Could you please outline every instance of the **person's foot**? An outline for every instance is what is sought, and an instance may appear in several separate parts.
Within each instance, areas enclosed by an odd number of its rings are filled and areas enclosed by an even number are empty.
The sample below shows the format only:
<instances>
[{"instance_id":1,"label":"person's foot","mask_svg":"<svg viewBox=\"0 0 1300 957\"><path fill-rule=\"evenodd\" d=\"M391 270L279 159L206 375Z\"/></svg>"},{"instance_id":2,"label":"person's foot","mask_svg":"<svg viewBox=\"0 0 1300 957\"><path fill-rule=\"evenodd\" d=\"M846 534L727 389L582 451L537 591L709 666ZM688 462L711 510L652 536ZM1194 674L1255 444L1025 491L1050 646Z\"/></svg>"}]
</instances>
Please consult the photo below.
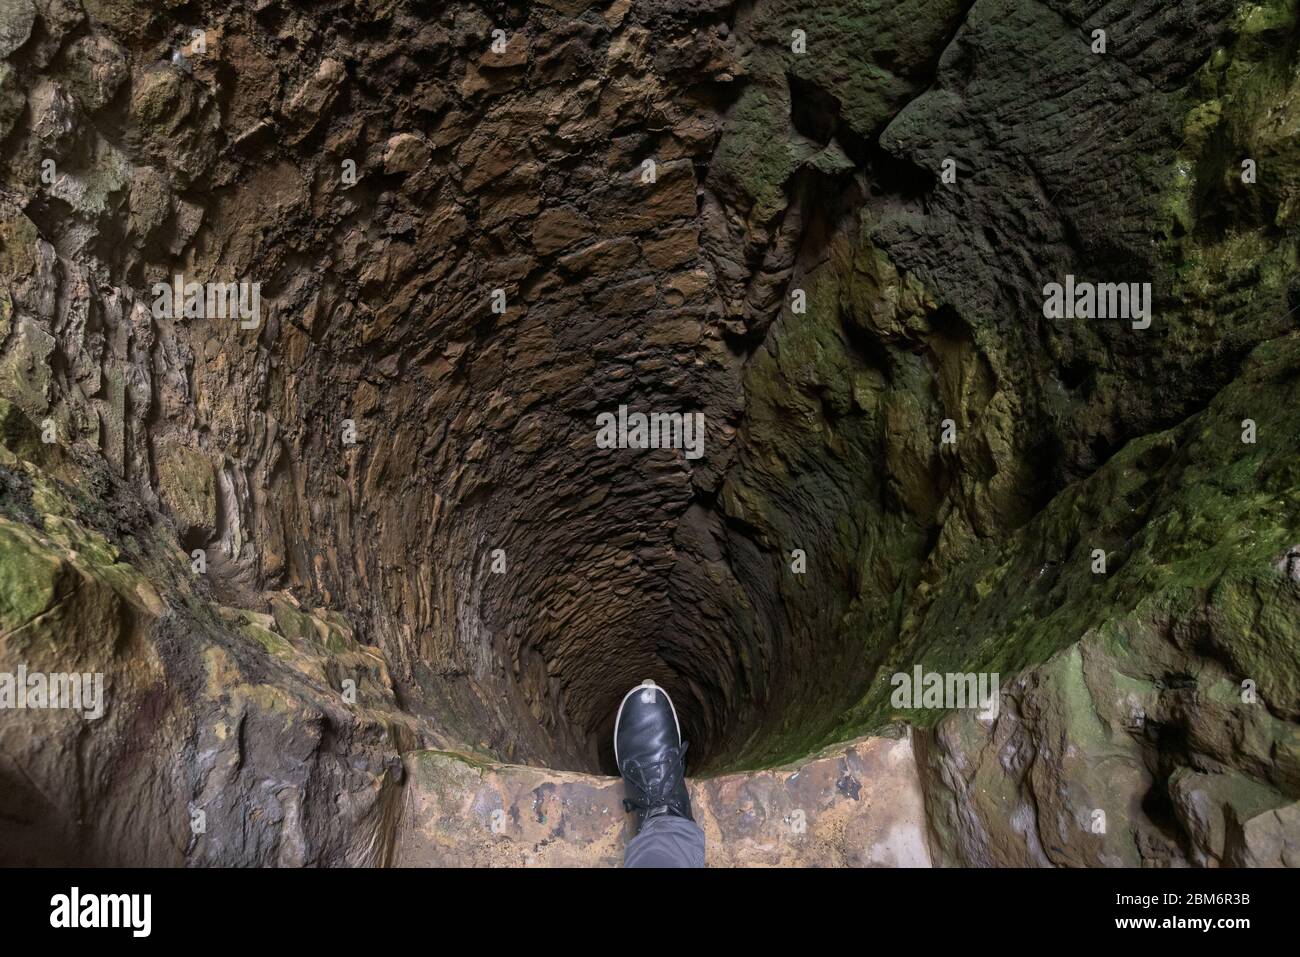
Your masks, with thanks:
<instances>
[{"instance_id":1,"label":"person's foot","mask_svg":"<svg viewBox=\"0 0 1300 957\"><path fill-rule=\"evenodd\" d=\"M615 759L626 786L625 810L637 812L638 831L650 818L665 814L693 820L684 774L684 757L688 744L682 741L676 712L666 691L647 679L626 694L617 713L614 736Z\"/></svg>"}]
</instances>

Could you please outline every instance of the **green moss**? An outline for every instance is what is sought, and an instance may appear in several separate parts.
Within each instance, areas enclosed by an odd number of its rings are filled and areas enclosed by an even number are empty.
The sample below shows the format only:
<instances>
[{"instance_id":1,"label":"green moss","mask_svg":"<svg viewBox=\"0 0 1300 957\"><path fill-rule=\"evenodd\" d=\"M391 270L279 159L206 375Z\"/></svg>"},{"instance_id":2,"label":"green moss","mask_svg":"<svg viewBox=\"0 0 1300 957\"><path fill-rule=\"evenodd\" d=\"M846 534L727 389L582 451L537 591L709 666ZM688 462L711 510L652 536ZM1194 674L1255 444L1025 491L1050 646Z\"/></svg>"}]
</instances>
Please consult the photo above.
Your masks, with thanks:
<instances>
[{"instance_id":1,"label":"green moss","mask_svg":"<svg viewBox=\"0 0 1300 957\"><path fill-rule=\"evenodd\" d=\"M1033 471L1014 395L1003 385L1002 356L936 321L934 299L866 242L833 250L828 263L803 282L809 291L807 315L786 315L747 369L746 452L723 486L722 508L754 529L755 540L777 553L789 543L816 542L815 575L851 584L848 604L825 603L827 594L790 575L777 576L792 621L812 630L828 656L821 697L742 747L727 771L780 763L903 720L929 727L945 716L938 710L897 711L890 703L890 676L919 664L929 672L998 672L1003 682L1087 637L1115 640L1212 615L1225 646L1218 654L1238 673L1256 678L1265 699L1289 708L1300 704L1300 635L1294 588L1274 568L1300 528L1300 393L1300 340L1293 334L1257 346L1238 376L1201 412L1176 426L1129 441L1098 471L1037 507L1022 493ZM1212 303L1224 304L1227 289L1240 289L1240 310L1276 294L1284 279L1277 246L1253 231L1187 243L1179 294L1192 306L1170 332L1169 349L1208 348ZM816 711L833 701L841 662L874 674L860 700L831 721ZM931 435L945 414L958 420L963 434L954 460L939 465ZM1239 334L1220 332L1234 350L1270 330L1258 325ZM1092 549L1107 552L1107 575L1091 572ZM1244 418L1256 421L1258 443L1241 442ZM819 517L797 507L814 498L826 509ZM1115 387L1133 391L1144 387L1119 379ZM940 478L960 468L958 485ZM753 612L736 615L752 629Z\"/></svg>"},{"instance_id":2,"label":"green moss","mask_svg":"<svg viewBox=\"0 0 1300 957\"><path fill-rule=\"evenodd\" d=\"M6 637L26 626L56 603L60 592L62 562L56 554L37 545L30 532L0 518L0 633Z\"/></svg>"},{"instance_id":3,"label":"green moss","mask_svg":"<svg viewBox=\"0 0 1300 957\"><path fill-rule=\"evenodd\" d=\"M849 344L849 336L923 339L933 333L925 317L934 307L922 288L869 248L844 244L835 248L827 265L805 278L807 313L786 315L747 369L746 443L742 465L729 471L720 496L724 511L753 529L754 540L771 550L783 601L799 625L817 635L826 673L820 697L802 696L787 707L725 767L705 769L711 773L784 763L825 742L836 696L850 700L849 682L862 665L848 658L880 653L877 643L895 631L925 545L929 514L909 515L909 508L929 513L937 499L928 470L938 444L930 440L927 419L937 425L940 417L919 363L907 355L897 368L881 369ZM788 571L789 549L799 547L808 551L809 577L852 584L833 596ZM752 637L761 624L740 589L729 597L739 634ZM904 454L892 457L881 453L904 431L915 438ZM807 501L818 501L822 508L804 509Z\"/></svg>"},{"instance_id":4,"label":"green moss","mask_svg":"<svg viewBox=\"0 0 1300 957\"><path fill-rule=\"evenodd\" d=\"M357 651L360 647L353 636L353 630L346 617L328 610L316 610L309 613L297 607L284 597L277 596L271 600L271 610L277 629L294 644L308 643L329 653L341 655Z\"/></svg>"},{"instance_id":5,"label":"green moss","mask_svg":"<svg viewBox=\"0 0 1300 957\"><path fill-rule=\"evenodd\" d=\"M1300 443L1300 422L1286 411L1300 402L1300 338L1290 337L1284 355L1224 391L1206 411L1177 428L1130 443L1092 477L1060 494L1033 522L999 548L955 568L936 589L928 608L902 636L877 682L841 730L847 737L902 716L928 724L942 715L931 713L896 715L888 703L887 672L921 662L927 671L997 671L1006 678L1117 620L1189 620L1211 608L1237 672L1259 677L1264 695L1275 702L1300 703L1300 663L1295 650L1300 639L1293 589L1274 569L1300 528L1300 478L1293 462ZM1253 445L1241 443L1239 420L1242 408L1254 409L1263 439ZM1107 575L1093 575L1089 561L1093 546L1108 551Z\"/></svg>"},{"instance_id":6,"label":"green moss","mask_svg":"<svg viewBox=\"0 0 1300 957\"><path fill-rule=\"evenodd\" d=\"M271 608L277 629L292 642L318 642L319 635L311 617L292 605L285 598L277 597L271 600Z\"/></svg>"},{"instance_id":7,"label":"green moss","mask_svg":"<svg viewBox=\"0 0 1300 957\"><path fill-rule=\"evenodd\" d=\"M1184 257L1178 254L1190 242L1180 234L1196 234L1191 243L1211 243L1220 237L1223 223L1230 219L1241 229L1294 224L1300 208L1300 174L1297 170L1297 137L1300 132L1300 86L1290 62L1296 39L1297 0L1278 0L1262 4L1243 4L1234 23L1235 41L1215 54L1194 79L1183 127L1183 142L1160 182L1164 183L1160 204L1167 222L1180 228L1168 232L1174 248L1164 254L1165 261L1180 262ZM1256 182L1243 182L1243 162L1254 161Z\"/></svg>"},{"instance_id":8,"label":"green moss","mask_svg":"<svg viewBox=\"0 0 1300 957\"><path fill-rule=\"evenodd\" d=\"M241 634L251 638L265 649L268 654L281 658L289 658L293 656L293 646L274 632L252 622L247 622L239 629Z\"/></svg>"},{"instance_id":9,"label":"green moss","mask_svg":"<svg viewBox=\"0 0 1300 957\"><path fill-rule=\"evenodd\" d=\"M336 653L346 653L358 650L360 646L354 637L351 625L342 615L326 610L316 612L318 622L322 624L324 631L324 645L327 650Z\"/></svg>"},{"instance_id":10,"label":"green moss","mask_svg":"<svg viewBox=\"0 0 1300 957\"><path fill-rule=\"evenodd\" d=\"M761 222L768 221L786 206L784 185L797 166L788 138L789 98L784 90L749 84L734 109L715 153L713 168L717 175L739 186L753 201L755 217Z\"/></svg>"}]
</instances>

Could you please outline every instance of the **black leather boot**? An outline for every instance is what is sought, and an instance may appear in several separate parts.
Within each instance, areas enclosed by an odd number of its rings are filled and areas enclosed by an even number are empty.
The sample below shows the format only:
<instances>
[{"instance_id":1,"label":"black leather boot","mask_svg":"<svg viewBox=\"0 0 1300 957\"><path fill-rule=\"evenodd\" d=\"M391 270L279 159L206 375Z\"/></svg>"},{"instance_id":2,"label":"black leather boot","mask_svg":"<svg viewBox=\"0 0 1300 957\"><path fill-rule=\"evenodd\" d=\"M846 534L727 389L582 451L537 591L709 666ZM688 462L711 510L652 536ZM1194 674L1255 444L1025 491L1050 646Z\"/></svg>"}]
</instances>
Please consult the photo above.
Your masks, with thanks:
<instances>
[{"instance_id":1,"label":"black leather boot","mask_svg":"<svg viewBox=\"0 0 1300 957\"><path fill-rule=\"evenodd\" d=\"M617 714L614 734L615 758L626 787L625 810L637 812L638 832L648 819L665 814L693 820L684 774L687 743L681 740L680 729L675 709L666 691L647 679L626 694Z\"/></svg>"}]
</instances>

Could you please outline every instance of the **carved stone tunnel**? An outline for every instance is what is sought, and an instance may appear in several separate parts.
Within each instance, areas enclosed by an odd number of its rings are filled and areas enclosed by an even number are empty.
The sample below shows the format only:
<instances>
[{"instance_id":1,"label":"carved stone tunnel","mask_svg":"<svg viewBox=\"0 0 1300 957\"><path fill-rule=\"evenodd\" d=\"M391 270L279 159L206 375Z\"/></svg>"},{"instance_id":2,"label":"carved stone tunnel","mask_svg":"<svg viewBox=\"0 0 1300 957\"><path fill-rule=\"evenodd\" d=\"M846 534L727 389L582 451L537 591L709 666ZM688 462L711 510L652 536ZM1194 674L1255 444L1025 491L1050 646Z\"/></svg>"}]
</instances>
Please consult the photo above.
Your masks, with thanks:
<instances>
[{"instance_id":1,"label":"carved stone tunnel","mask_svg":"<svg viewBox=\"0 0 1300 957\"><path fill-rule=\"evenodd\" d=\"M386 863L403 788L403 756L434 748L490 762L610 774L613 712L626 688L649 676L672 692L699 775L775 767L904 720L919 728L917 758L935 859L971 863L1262 863L1293 852L1300 773L1296 547L1296 296L1295 11L1290 5L1086 3L1069 0L546 0L543 4L336 0L323 4L0 0L0 555L3 663L107 673L110 706L87 740L75 721L0 726L0 768L13 848L64 848L70 859L131 863ZM1043 288L1066 277L1152 286L1152 326L1048 317ZM1001 674L1002 715L991 725L964 711L897 703L891 677L913 670ZM598 421L622 415L702 416L702 447L603 448ZM186 283L257 284L259 309L234 319L189 310ZM1064 824L1109 801L1124 827L1102 836ZM1267 707L1243 712L1232 690L1250 679ZM1247 153L1269 174L1247 184L1238 173ZM150 829L126 810L142 801L158 812ZM1038 817L1028 839L1008 808ZM186 822L197 807L211 824L201 837Z\"/></svg>"}]
</instances>

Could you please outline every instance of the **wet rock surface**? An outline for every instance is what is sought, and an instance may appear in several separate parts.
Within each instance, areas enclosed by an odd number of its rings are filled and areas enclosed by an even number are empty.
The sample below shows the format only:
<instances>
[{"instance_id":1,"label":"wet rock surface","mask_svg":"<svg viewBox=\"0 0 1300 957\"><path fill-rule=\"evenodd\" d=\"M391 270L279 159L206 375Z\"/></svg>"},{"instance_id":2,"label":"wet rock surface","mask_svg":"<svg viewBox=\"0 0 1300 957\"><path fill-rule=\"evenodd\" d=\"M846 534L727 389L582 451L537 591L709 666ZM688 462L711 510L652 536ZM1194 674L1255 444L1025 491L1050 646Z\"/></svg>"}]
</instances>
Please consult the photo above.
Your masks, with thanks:
<instances>
[{"instance_id":1,"label":"wet rock surface","mask_svg":"<svg viewBox=\"0 0 1300 957\"><path fill-rule=\"evenodd\" d=\"M172 11L134 0L0 0L0 671L103 673L105 716L36 709L0 713L1 848L17 862L330 865L449 861L460 848L489 864L614 861L619 826L581 818L608 797L613 709L628 686L652 676L675 697L695 764L715 863L917 864L931 859L914 836L892 844L885 804L859 802L898 777L878 764L896 743L806 763L823 749L910 720L934 863L1066 865L1294 865L1300 777L1300 449L1296 410L1296 12L1292 3L1167 5L1008 0L673 2L190 4ZM1045 317L1042 290L1065 278L1153 284L1152 323ZM890 678L915 668L1002 676L998 716L894 704ZM704 414L704 452L597 448L596 418L619 410ZM472 794L513 807L553 783L567 832L591 837L594 858L520 811L521 837L482 836ZM258 283L255 317L160 311L155 283ZM774 844L759 827L805 808L811 844ZM804 796L780 768L795 761L818 783ZM861 759L842 790L824 775Z\"/></svg>"}]
</instances>

